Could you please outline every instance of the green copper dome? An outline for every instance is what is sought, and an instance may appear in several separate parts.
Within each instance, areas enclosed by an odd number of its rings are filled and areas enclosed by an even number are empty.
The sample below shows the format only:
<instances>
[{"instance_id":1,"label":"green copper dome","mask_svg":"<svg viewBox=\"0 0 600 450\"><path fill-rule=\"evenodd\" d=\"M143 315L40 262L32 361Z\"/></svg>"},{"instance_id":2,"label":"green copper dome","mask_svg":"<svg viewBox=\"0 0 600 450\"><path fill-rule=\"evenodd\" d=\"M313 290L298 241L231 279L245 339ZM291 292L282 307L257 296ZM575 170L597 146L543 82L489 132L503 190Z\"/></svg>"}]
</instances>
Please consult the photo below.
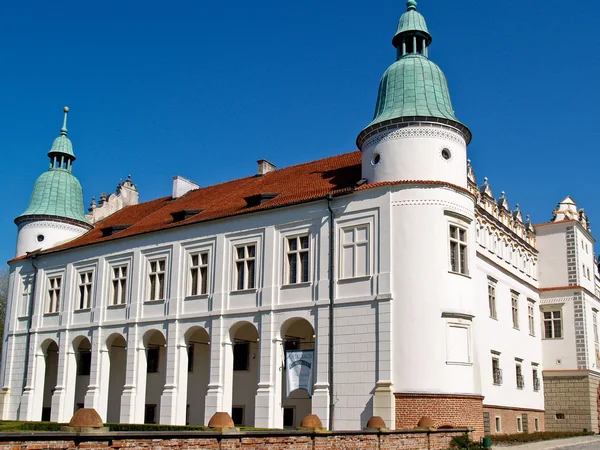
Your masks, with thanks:
<instances>
[{"instance_id":1,"label":"green copper dome","mask_svg":"<svg viewBox=\"0 0 600 450\"><path fill-rule=\"evenodd\" d=\"M456 121L445 76L438 66L422 55L415 54L404 56L389 67L384 74L381 80L374 118L369 126L391 119L414 116L421 116L448 119Z\"/></svg>"},{"instance_id":2,"label":"green copper dome","mask_svg":"<svg viewBox=\"0 0 600 450\"><path fill-rule=\"evenodd\" d=\"M50 164L48 171L39 176L35 184L28 208L15 221L30 216L51 216L74 220L84 223L88 223L84 213L83 195L82 188L78 180L72 173L72 164L75 158L71 141L67 137L66 119L68 110L65 106L65 117L61 135L55 139L49 152Z\"/></svg>"},{"instance_id":3,"label":"green copper dome","mask_svg":"<svg viewBox=\"0 0 600 450\"><path fill-rule=\"evenodd\" d=\"M373 121L358 135L357 142L359 149L366 138L378 132L380 126L388 126L390 121L397 123L420 121L442 122L459 129L469 143L471 136L470 132L455 116L445 75L439 67L429 59L428 48L432 40L423 17L416 9L417 5L416 0L408 0L406 12L402 15L395 35L392 41L397 50L397 60L384 72L380 83Z\"/></svg>"},{"instance_id":4,"label":"green copper dome","mask_svg":"<svg viewBox=\"0 0 600 450\"><path fill-rule=\"evenodd\" d=\"M46 215L62 217L88 223L86 217L85 219L82 187L76 177L66 170L53 168L39 176L35 184L28 208L19 218L26 216L37 215Z\"/></svg>"},{"instance_id":5,"label":"green copper dome","mask_svg":"<svg viewBox=\"0 0 600 450\"><path fill-rule=\"evenodd\" d=\"M416 9L417 5L417 1L412 0L407 1L407 12L401 16L396 33L393 40L393 44L397 47L396 42L400 41L402 35L409 33L411 34L418 33L427 39L427 45L431 44L432 38L428 30L425 19Z\"/></svg>"}]
</instances>

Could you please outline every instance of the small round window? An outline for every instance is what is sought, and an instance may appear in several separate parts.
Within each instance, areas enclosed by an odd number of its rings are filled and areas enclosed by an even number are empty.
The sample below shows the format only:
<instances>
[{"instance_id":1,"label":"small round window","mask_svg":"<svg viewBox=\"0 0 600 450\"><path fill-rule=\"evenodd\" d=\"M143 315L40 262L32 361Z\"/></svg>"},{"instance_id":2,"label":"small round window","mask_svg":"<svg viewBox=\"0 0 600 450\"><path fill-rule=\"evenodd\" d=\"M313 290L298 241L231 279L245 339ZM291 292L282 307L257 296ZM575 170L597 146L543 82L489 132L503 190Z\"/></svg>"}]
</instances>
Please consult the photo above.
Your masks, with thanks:
<instances>
[{"instance_id":1,"label":"small round window","mask_svg":"<svg viewBox=\"0 0 600 450\"><path fill-rule=\"evenodd\" d=\"M450 160L452 156L452 155L449 149L447 148L443 148L441 152L442 157L446 160Z\"/></svg>"},{"instance_id":2,"label":"small round window","mask_svg":"<svg viewBox=\"0 0 600 450\"><path fill-rule=\"evenodd\" d=\"M373 166L378 165L381 159L381 155L379 153L375 153L372 157L371 163Z\"/></svg>"},{"instance_id":3,"label":"small round window","mask_svg":"<svg viewBox=\"0 0 600 450\"><path fill-rule=\"evenodd\" d=\"M40 242L44 241L45 238L44 235L41 234L37 236L37 241Z\"/></svg>"}]
</instances>

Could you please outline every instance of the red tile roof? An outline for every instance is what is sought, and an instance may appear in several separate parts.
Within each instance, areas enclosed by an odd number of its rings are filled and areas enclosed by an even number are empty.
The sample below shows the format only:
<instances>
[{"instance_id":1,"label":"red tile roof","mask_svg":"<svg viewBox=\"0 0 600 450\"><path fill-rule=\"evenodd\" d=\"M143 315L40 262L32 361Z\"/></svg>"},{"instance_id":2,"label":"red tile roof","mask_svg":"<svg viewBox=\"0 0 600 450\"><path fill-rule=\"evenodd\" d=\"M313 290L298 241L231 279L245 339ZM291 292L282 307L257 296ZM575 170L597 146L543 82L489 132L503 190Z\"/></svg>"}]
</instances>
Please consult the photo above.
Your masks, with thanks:
<instances>
[{"instance_id":1,"label":"red tile roof","mask_svg":"<svg viewBox=\"0 0 600 450\"><path fill-rule=\"evenodd\" d=\"M357 182L361 179L361 152L352 152L273 171L263 176L253 176L194 190L177 199L166 197L126 207L99 222L87 233L67 243L41 252L48 253L105 242L141 234L248 213L266 210L320 199L330 195L338 195L357 190L371 189L379 186L401 184L414 184L441 185L453 188L472 196L467 189L444 182L411 180L407 181L366 184L356 187ZM256 206L248 206L247 198L268 193L279 193L276 197ZM176 222L173 217L174 212L203 210L187 219ZM129 226L111 235L105 231L111 227L119 228L125 225Z\"/></svg>"}]
</instances>

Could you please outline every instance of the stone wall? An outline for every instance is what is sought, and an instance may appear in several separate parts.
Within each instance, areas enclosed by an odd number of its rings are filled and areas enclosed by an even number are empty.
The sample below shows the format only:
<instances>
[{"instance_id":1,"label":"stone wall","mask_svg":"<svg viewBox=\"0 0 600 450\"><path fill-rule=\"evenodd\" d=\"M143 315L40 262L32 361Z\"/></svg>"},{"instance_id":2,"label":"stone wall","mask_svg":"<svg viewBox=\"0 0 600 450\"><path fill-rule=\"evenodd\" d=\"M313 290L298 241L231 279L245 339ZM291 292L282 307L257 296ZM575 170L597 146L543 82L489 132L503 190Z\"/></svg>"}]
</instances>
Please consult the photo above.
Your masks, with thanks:
<instances>
[{"instance_id":1,"label":"stone wall","mask_svg":"<svg viewBox=\"0 0 600 450\"><path fill-rule=\"evenodd\" d=\"M598 418L598 389L600 382L600 377L588 371L567 371L563 372L553 371L547 371L543 373L544 381L545 411L545 425L547 431L581 431L585 429L599 433Z\"/></svg>"},{"instance_id":2,"label":"stone wall","mask_svg":"<svg viewBox=\"0 0 600 450\"><path fill-rule=\"evenodd\" d=\"M252 450L310 450L316 449L323 450L331 449L342 450L389 450L393 449L430 450L446 450L452 438L464 434L468 429L456 429L454 430L424 431L419 430L380 432L289 432L284 431L239 433L179 432L164 433L160 432L118 433L91 434L87 433L35 433L35 435L20 433L10 433L0 434L0 450L67 450L124 449L128 450L166 448L173 450L211 449L216 450L233 450L237 449Z\"/></svg>"},{"instance_id":3,"label":"stone wall","mask_svg":"<svg viewBox=\"0 0 600 450\"><path fill-rule=\"evenodd\" d=\"M483 405L484 417L484 422L485 434L515 434L520 432L531 433L538 431L545 431L545 412L540 410L520 409L515 409L497 406L493 406ZM496 432L496 418L500 418L500 431ZM517 418L521 418L522 429L518 431ZM536 418L537 420L537 430L536 427Z\"/></svg>"},{"instance_id":4,"label":"stone wall","mask_svg":"<svg viewBox=\"0 0 600 450\"><path fill-rule=\"evenodd\" d=\"M460 427L474 428L474 438L477 439L484 435L483 414L483 397L477 396L453 395L421 394L395 394L396 400L396 429L403 429L415 427L423 416L431 418L437 427L448 425Z\"/></svg>"}]
</instances>

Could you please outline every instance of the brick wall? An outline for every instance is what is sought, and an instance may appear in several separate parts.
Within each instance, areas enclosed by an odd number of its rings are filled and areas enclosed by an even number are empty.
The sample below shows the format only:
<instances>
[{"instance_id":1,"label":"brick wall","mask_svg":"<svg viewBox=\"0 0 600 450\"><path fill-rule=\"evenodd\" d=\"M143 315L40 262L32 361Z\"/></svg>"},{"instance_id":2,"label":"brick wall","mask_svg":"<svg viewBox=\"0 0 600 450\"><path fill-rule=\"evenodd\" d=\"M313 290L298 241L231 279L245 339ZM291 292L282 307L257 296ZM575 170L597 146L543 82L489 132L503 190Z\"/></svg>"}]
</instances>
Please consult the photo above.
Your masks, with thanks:
<instances>
[{"instance_id":1,"label":"brick wall","mask_svg":"<svg viewBox=\"0 0 600 450\"><path fill-rule=\"evenodd\" d=\"M575 372L556 373L544 374L545 418L546 431L581 431L585 429L599 433L598 420L598 394L599 378L586 371L579 373Z\"/></svg>"},{"instance_id":2,"label":"brick wall","mask_svg":"<svg viewBox=\"0 0 600 450\"><path fill-rule=\"evenodd\" d=\"M450 425L458 427L474 428L474 436L476 440L484 434L483 415L483 397L478 396L445 395L431 394L395 394L396 400L396 429L405 429L415 427L423 416L431 417L436 426Z\"/></svg>"},{"instance_id":3,"label":"brick wall","mask_svg":"<svg viewBox=\"0 0 600 450\"><path fill-rule=\"evenodd\" d=\"M31 435L16 433L0 434L0 450L105 450L109 449L140 450L162 449L177 450L209 449L216 450L299 450L326 450L330 449L343 450L386 450L399 449L422 450L446 450L452 438L464 434L466 429L429 431L354 432L313 433L301 432L254 432L227 434L201 432L163 433L158 432L86 434L64 433L38 433Z\"/></svg>"},{"instance_id":4,"label":"brick wall","mask_svg":"<svg viewBox=\"0 0 600 450\"><path fill-rule=\"evenodd\" d=\"M484 416L485 434L515 434L519 432L517 424L517 418L521 417L522 427L521 432L527 432L531 433L536 432L536 418L538 423L538 431L544 431L545 411L521 409L514 409L502 407L483 405ZM496 417L500 417L500 432L496 432Z\"/></svg>"}]
</instances>

